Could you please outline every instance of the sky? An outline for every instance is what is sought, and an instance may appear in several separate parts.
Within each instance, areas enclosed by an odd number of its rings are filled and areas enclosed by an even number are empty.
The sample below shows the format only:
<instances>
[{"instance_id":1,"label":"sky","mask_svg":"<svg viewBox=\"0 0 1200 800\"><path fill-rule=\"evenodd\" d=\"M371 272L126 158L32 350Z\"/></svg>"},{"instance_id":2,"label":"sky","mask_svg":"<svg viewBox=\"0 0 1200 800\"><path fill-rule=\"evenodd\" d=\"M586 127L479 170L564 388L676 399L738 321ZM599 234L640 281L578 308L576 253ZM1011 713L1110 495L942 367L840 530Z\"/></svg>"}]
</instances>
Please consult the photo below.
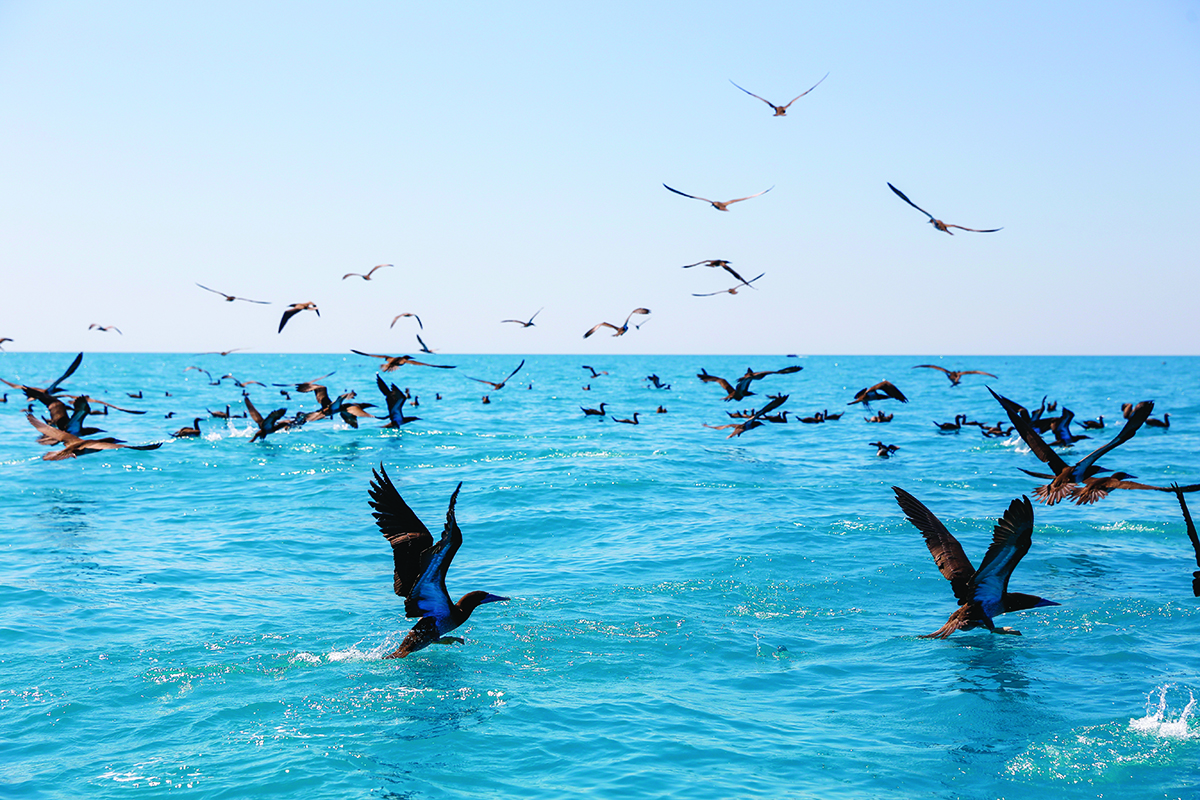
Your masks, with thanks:
<instances>
[{"instance_id":1,"label":"sky","mask_svg":"<svg viewBox=\"0 0 1200 800\"><path fill-rule=\"evenodd\" d=\"M1125 2L565 3L35 2L0 0L0 334L8 351L40 351L417 353L416 333L437 353L724 354L1197 354L1200 248L1200 0ZM890 181L938 219L997 232L942 234L887 188ZM681 265L724 258L757 288L702 298L737 283L722 270ZM637 306L652 310L623 336L582 334L601 320L619 324ZM781 105L829 73L781 119L730 81ZM662 185L720 201L772 190L723 211L667 191ZM276 332L285 306L310 300L321 312L302 312ZM195 284L272 305L225 301ZM384 262L371 281L341 277ZM539 313L532 328L500 322Z\"/></svg>"}]
</instances>

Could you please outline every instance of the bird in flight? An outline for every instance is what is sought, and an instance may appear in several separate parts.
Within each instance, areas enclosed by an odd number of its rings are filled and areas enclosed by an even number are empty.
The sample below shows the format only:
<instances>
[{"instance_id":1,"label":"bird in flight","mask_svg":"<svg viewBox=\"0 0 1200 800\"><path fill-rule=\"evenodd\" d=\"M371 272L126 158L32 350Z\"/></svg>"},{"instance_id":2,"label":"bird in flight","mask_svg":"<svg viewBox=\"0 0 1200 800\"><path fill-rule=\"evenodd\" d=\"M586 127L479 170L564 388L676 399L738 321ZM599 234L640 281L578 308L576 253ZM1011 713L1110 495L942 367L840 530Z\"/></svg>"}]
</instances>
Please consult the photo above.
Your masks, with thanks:
<instances>
[{"instance_id":1,"label":"bird in flight","mask_svg":"<svg viewBox=\"0 0 1200 800\"><path fill-rule=\"evenodd\" d=\"M246 302L261 304L270 304L269 301L258 301L245 298L239 297L215 290L200 284L196 282L196 285L203 289L220 295L228 302L232 302L235 300L242 300Z\"/></svg>"},{"instance_id":2,"label":"bird in flight","mask_svg":"<svg viewBox=\"0 0 1200 800\"><path fill-rule=\"evenodd\" d=\"M629 325L629 321L634 314L643 315L647 315L651 313L649 309L639 307L630 312L625 321L620 327L606 322L602 322L594 326L582 336L588 338L599 329L603 327L611 328L617 332L613 334L614 337L623 335L627 332Z\"/></svg>"},{"instance_id":3,"label":"bird in flight","mask_svg":"<svg viewBox=\"0 0 1200 800\"><path fill-rule=\"evenodd\" d=\"M355 273L351 272L344 275L343 274L342 281L350 277L355 276L362 278L364 280L371 280L374 272L381 268L395 266L391 264L380 264L375 266L365 274Z\"/></svg>"},{"instance_id":4,"label":"bird in flight","mask_svg":"<svg viewBox=\"0 0 1200 800\"><path fill-rule=\"evenodd\" d=\"M416 314L410 312L406 312L397 315L393 320L389 328L393 327L399 319L406 317L413 317L418 323L419 328L423 330L423 325L420 319Z\"/></svg>"},{"instance_id":5,"label":"bird in flight","mask_svg":"<svg viewBox=\"0 0 1200 800\"><path fill-rule=\"evenodd\" d=\"M940 366L931 364L915 365L913 368L930 368L942 371L950 381L952 386L958 386L963 375L974 374L983 375L996 378L995 374L977 370L952 371Z\"/></svg>"},{"instance_id":6,"label":"bird in flight","mask_svg":"<svg viewBox=\"0 0 1200 800\"><path fill-rule=\"evenodd\" d=\"M829 73L828 73L808 90L807 90L794 98L785 105L778 106L736 84L731 79L730 81L735 87L755 98L760 99L774 110L774 116L779 117L786 116L787 109L797 100L806 95L827 78Z\"/></svg>"},{"instance_id":7,"label":"bird in flight","mask_svg":"<svg viewBox=\"0 0 1200 800\"><path fill-rule=\"evenodd\" d=\"M928 548L943 576L950 581L959 606L939 630L921 637L945 639L956 631L984 627L994 633L1021 635L1015 628L994 626L993 617L1009 612L1059 604L1033 595L1008 592L1008 583L1014 569L1030 548L1033 525L1033 509L1028 497L1014 499L994 528L993 539L978 570L973 567L957 540L928 508L909 493L898 487L893 487L897 501L909 520L923 535Z\"/></svg>"},{"instance_id":8,"label":"bird in flight","mask_svg":"<svg viewBox=\"0 0 1200 800\"><path fill-rule=\"evenodd\" d=\"M847 404L861 403L868 409L870 402L892 398L907 403L907 399L900 390L889 381L885 380L863 389L855 394L855 399Z\"/></svg>"},{"instance_id":9,"label":"bird in flight","mask_svg":"<svg viewBox=\"0 0 1200 800\"><path fill-rule=\"evenodd\" d=\"M705 293L693 293L693 296L702 297L713 296L721 294L726 294L736 295L742 287L756 288L751 285L766 274L763 273L747 281L743 279L742 283L728 289L715 292Z\"/></svg>"},{"instance_id":10,"label":"bird in flight","mask_svg":"<svg viewBox=\"0 0 1200 800\"><path fill-rule=\"evenodd\" d=\"M304 310L313 310L320 317L319 310L315 303L309 302L294 303L289 306L282 315L278 330L277 332L282 332L283 328L292 317Z\"/></svg>"},{"instance_id":11,"label":"bird in flight","mask_svg":"<svg viewBox=\"0 0 1200 800\"><path fill-rule=\"evenodd\" d=\"M757 197L770 191L773 187L753 195L728 201L715 201L700 197L687 194L673 188L663 183L664 187L673 192L688 198L701 200L708 203L718 210L723 211L729 211L728 206L734 203L739 202Z\"/></svg>"},{"instance_id":12,"label":"bird in flight","mask_svg":"<svg viewBox=\"0 0 1200 800\"><path fill-rule=\"evenodd\" d=\"M992 229L975 229L953 224L948 224L930 214L911 201L908 197L889 182L888 185L894 193L914 208L929 217L928 222L939 230L947 233L953 235L949 228L956 228L967 231L974 232L995 232L1003 229L1002 228Z\"/></svg>"},{"instance_id":13,"label":"bird in flight","mask_svg":"<svg viewBox=\"0 0 1200 800\"><path fill-rule=\"evenodd\" d=\"M524 358L517 367L504 379L498 383L487 380L468 377L469 379L487 384L491 386L496 390L502 389L505 385L523 366L525 362Z\"/></svg>"},{"instance_id":14,"label":"bird in flight","mask_svg":"<svg viewBox=\"0 0 1200 800\"><path fill-rule=\"evenodd\" d=\"M103 332L114 330L119 334L123 335L121 331L115 326L111 325L107 326L94 323L89 325L89 330L97 329Z\"/></svg>"},{"instance_id":15,"label":"bird in flight","mask_svg":"<svg viewBox=\"0 0 1200 800\"><path fill-rule=\"evenodd\" d=\"M533 321L542 309L539 309L535 314L526 321L515 319L507 319L500 321L503 323L516 323L521 325L524 329L535 325Z\"/></svg>"},{"instance_id":16,"label":"bird in flight","mask_svg":"<svg viewBox=\"0 0 1200 800\"><path fill-rule=\"evenodd\" d=\"M397 356L391 356L384 354L371 354L352 349L351 352L365 356L383 359L384 361L380 368L383 371L388 372L393 371L402 366L409 364L419 366L425 366L437 368L456 368L451 365L436 365L418 361L407 355Z\"/></svg>"},{"instance_id":17,"label":"bird in flight","mask_svg":"<svg viewBox=\"0 0 1200 800\"><path fill-rule=\"evenodd\" d=\"M446 574L462 542L462 535L455 516L455 505L462 483L455 489L450 500L444 528L439 541L435 543L429 531L405 502L381 465L379 472L374 471L369 493L377 526L392 547L394 564L393 587L396 594L405 599L405 615L411 618L420 618L397 649L385 658L403 658L432 644L464 643L462 638L445 636L466 622L476 607L484 603L504 601L510 599L481 591L470 591L456 603L452 602L445 586Z\"/></svg>"}]
</instances>

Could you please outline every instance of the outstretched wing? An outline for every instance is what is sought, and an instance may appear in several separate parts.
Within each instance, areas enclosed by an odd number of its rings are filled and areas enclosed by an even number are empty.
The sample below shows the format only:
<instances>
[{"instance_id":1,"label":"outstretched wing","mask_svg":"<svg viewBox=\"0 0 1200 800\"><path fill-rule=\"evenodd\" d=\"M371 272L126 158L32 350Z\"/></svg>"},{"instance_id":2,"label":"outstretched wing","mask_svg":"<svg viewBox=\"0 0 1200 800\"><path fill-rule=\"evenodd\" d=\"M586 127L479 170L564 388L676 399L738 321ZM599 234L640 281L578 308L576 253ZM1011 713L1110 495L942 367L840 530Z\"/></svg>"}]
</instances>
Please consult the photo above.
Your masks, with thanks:
<instances>
[{"instance_id":1,"label":"outstretched wing","mask_svg":"<svg viewBox=\"0 0 1200 800\"><path fill-rule=\"evenodd\" d=\"M909 520L923 535L928 548L943 576L950 581L955 595L961 605L972 601L972 580L976 573L958 541L928 508L905 490L893 486L897 501Z\"/></svg>"},{"instance_id":2,"label":"outstretched wing","mask_svg":"<svg viewBox=\"0 0 1200 800\"><path fill-rule=\"evenodd\" d=\"M450 617L452 603L445 586L445 576L454 556L462 542L461 533L455 518L455 506L461 485L461 481L452 495L447 512L445 525L440 539L436 545L425 550L420 557L420 572L404 604L407 617L433 616L440 621Z\"/></svg>"},{"instance_id":3,"label":"outstretched wing","mask_svg":"<svg viewBox=\"0 0 1200 800\"><path fill-rule=\"evenodd\" d=\"M381 464L379 472L374 471L369 493L376 523L382 533L392 546L394 562L394 591L399 596L408 597L420 575L422 554L434 544L429 531L402 498Z\"/></svg>"},{"instance_id":4,"label":"outstretched wing","mask_svg":"<svg viewBox=\"0 0 1200 800\"><path fill-rule=\"evenodd\" d=\"M822 82L827 78L829 73L826 73L819 81L807 90L794 98L787 104L782 108L786 109L797 100L809 93L814 89Z\"/></svg>"},{"instance_id":5,"label":"outstretched wing","mask_svg":"<svg viewBox=\"0 0 1200 800\"><path fill-rule=\"evenodd\" d=\"M1030 548L1033 525L1033 509L1028 497L1012 500L1009 507L994 528L993 540L975 574L975 599L985 603L985 607L993 603L998 603L1007 590L1008 582L1013 570Z\"/></svg>"},{"instance_id":6,"label":"outstretched wing","mask_svg":"<svg viewBox=\"0 0 1200 800\"><path fill-rule=\"evenodd\" d=\"M911 206L927 216L931 219L933 219L933 215L918 206L909 199L905 194L888 182L888 185L894 193Z\"/></svg>"},{"instance_id":7,"label":"outstretched wing","mask_svg":"<svg viewBox=\"0 0 1200 800\"><path fill-rule=\"evenodd\" d=\"M996 232L1004 228L990 229L974 229L954 224L946 224L946 227L951 228L956 228L967 231L974 232Z\"/></svg>"},{"instance_id":8,"label":"outstretched wing","mask_svg":"<svg viewBox=\"0 0 1200 800\"><path fill-rule=\"evenodd\" d=\"M764 98L753 93L747 90L730 80L731 84L732 84L737 88L751 96L761 100L762 101L773 108L777 108L774 104Z\"/></svg>"},{"instance_id":9,"label":"outstretched wing","mask_svg":"<svg viewBox=\"0 0 1200 800\"><path fill-rule=\"evenodd\" d=\"M1067 466L1066 462L1044 441L1034 428L1028 411L1024 407L997 393L988 386L989 391L1002 406L1013 425L1036 457L1051 468L1055 475L1061 473Z\"/></svg>"},{"instance_id":10,"label":"outstretched wing","mask_svg":"<svg viewBox=\"0 0 1200 800\"><path fill-rule=\"evenodd\" d=\"M1142 401L1137 404L1128 420L1119 433L1109 442L1091 453L1075 465L1074 470L1078 478L1103 455L1116 447L1132 438L1152 412L1154 405L1152 401Z\"/></svg>"},{"instance_id":11,"label":"outstretched wing","mask_svg":"<svg viewBox=\"0 0 1200 800\"><path fill-rule=\"evenodd\" d=\"M701 197L690 195L674 189L664 183L664 187L673 192L682 196L687 197L693 199L699 199L706 202L712 203L715 202Z\"/></svg>"}]
</instances>

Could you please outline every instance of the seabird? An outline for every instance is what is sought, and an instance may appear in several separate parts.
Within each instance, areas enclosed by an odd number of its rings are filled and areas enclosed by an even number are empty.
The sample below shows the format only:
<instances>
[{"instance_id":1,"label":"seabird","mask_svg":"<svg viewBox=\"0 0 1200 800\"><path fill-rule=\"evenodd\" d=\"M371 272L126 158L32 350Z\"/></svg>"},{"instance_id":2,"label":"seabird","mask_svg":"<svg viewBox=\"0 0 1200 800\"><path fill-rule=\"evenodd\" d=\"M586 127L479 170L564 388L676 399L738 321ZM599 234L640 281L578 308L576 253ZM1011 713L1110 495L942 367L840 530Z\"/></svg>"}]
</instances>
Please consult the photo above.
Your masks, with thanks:
<instances>
[{"instance_id":1,"label":"seabird","mask_svg":"<svg viewBox=\"0 0 1200 800\"><path fill-rule=\"evenodd\" d=\"M256 425L258 429L251 438L251 442L265 438L276 431L290 427L291 423L282 420L283 415L287 412L285 408L278 408L272 411L264 418L253 404L248 394L243 395L245 405L250 418Z\"/></svg>"},{"instance_id":2,"label":"seabird","mask_svg":"<svg viewBox=\"0 0 1200 800\"><path fill-rule=\"evenodd\" d=\"M880 441L870 442L869 444L876 447L877 451L876 455L881 458L890 458L891 455L899 449L899 446L891 444L885 444Z\"/></svg>"},{"instance_id":3,"label":"seabird","mask_svg":"<svg viewBox=\"0 0 1200 800\"><path fill-rule=\"evenodd\" d=\"M446 574L462 542L462 535L455 517L455 505L462 483L458 484L451 497L441 538L436 544L427 528L404 501L381 465L379 472L374 471L369 493L377 527L392 546L394 562L394 592L405 599L406 617L420 618L397 649L385 658L402 658L432 644L464 643L462 638L445 636L466 622L475 608L484 603L504 601L510 599L481 591L470 591L456 603L452 603L445 584Z\"/></svg>"},{"instance_id":4,"label":"seabird","mask_svg":"<svg viewBox=\"0 0 1200 800\"><path fill-rule=\"evenodd\" d=\"M1153 409L1153 402L1145 401L1138 403L1122 430L1109 442L1083 458L1073 465L1068 465L1041 437L1033 427L1028 410L1016 403L988 388L991 393L1003 407L1013 425L1034 454L1051 468L1054 474L1048 475L1021 470L1032 476L1051 480L1049 484L1036 488L1033 493L1044 503L1051 506L1069 496L1079 483L1106 470L1097 466L1095 462L1109 451L1132 438Z\"/></svg>"},{"instance_id":5,"label":"seabird","mask_svg":"<svg viewBox=\"0 0 1200 800\"><path fill-rule=\"evenodd\" d=\"M392 267L392 264L379 264L370 269L368 273L364 274L356 273L348 273L342 276L342 280L354 276L360 277L364 280L371 280L372 276L378 269L386 267Z\"/></svg>"},{"instance_id":6,"label":"seabird","mask_svg":"<svg viewBox=\"0 0 1200 800\"><path fill-rule=\"evenodd\" d=\"M294 316L304 310L312 310L320 317L319 309L316 304L312 302L304 302L302 303L293 303L283 312L277 333L282 331L287 322Z\"/></svg>"},{"instance_id":7,"label":"seabird","mask_svg":"<svg viewBox=\"0 0 1200 800\"><path fill-rule=\"evenodd\" d=\"M688 198L701 200L708 203L718 210L723 211L729 211L728 206L734 203L739 202L757 197L770 191L773 187L753 195L722 202L687 194L673 188L663 183L664 187L673 192Z\"/></svg>"},{"instance_id":8,"label":"seabird","mask_svg":"<svg viewBox=\"0 0 1200 800\"><path fill-rule=\"evenodd\" d=\"M737 271L732 268L729 261L725 260L708 260L682 266L682 268L690 268L702 265L715 268L719 267L725 271L738 281L740 285L748 285L753 281L748 281L741 276Z\"/></svg>"},{"instance_id":9,"label":"seabird","mask_svg":"<svg viewBox=\"0 0 1200 800\"><path fill-rule=\"evenodd\" d=\"M587 365L582 365L582 368L591 371L591 378L596 378L602 375L607 375L610 374L606 371L598 371L592 367Z\"/></svg>"},{"instance_id":10,"label":"seabird","mask_svg":"<svg viewBox=\"0 0 1200 800\"><path fill-rule=\"evenodd\" d=\"M191 426L186 426L171 434L174 438L180 438L199 437L201 434L200 427L200 418L195 418Z\"/></svg>"},{"instance_id":11,"label":"seabird","mask_svg":"<svg viewBox=\"0 0 1200 800\"><path fill-rule=\"evenodd\" d=\"M1138 490L1151 490L1165 492L1191 492L1200 490L1200 484L1181 487L1176 484L1170 487L1153 486L1126 480L1137 476L1121 471L1102 477L1091 477L1085 479L1071 491L1071 496L1077 505L1092 504L1107 496L1109 492L1119 489Z\"/></svg>"},{"instance_id":12,"label":"seabird","mask_svg":"<svg viewBox=\"0 0 1200 800\"><path fill-rule=\"evenodd\" d=\"M260 304L270 304L269 301L258 301L245 298L239 297L215 290L200 284L196 283L197 286L208 291L221 295L228 302L232 302L235 300L242 300L248 302Z\"/></svg>"},{"instance_id":13,"label":"seabird","mask_svg":"<svg viewBox=\"0 0 1200 800\"><path fill-rule=\"evenodd\" d=\"M881 411L879 411L872 417L864 417L864 420L869 423L886 423L892 421L894 414L885 414Z\"/></svg>"},{"instance_id":14,"label":"seabird","mask_svg":"<svg viewBox=\"0 0 1200 800\"><path fill-rule=\"evenodd\" d=\"M122 449L152 450L161 447L162 442L143 445L128 445L117 439L110 437L97 440L84 439L49 425L27 413L26 416L31 425L44 437L64 445L62 449L43 453L42 460L62 460L105 450Z\"/></svg>"},{"instance_id":15,"label":"seabird","mask_svg":"<svg viewBox=\"0 0 1200 800\"><path fill-rule=\"evenodd\" d=\"M954 235L948 228L958 228L962 230L973 232L995 232L1003 229L1002 228L992 229L973 229L958 225L944 223L942 220L934 218L931 214L918 206L914 203L904 194L889 182L887 185L897 195L907 203L922 213L929 217L928 223L932 224L939 230Z\"/></svg>"},{"instance_id":16,"label":"seabird","mask_svg":"<svg viewBox=\"0 0 1200 800\"><path fill-rule=\"evenodd\" d=\"M1104 428L1104 422L1103 415L1101 415L1095 420L1081 420L1081 426L1085 429L1090 429L1092 430Z\"/></svg>"},{"instance_id":17,"label":"seabird","mask_svg":"<svg viewBox=\"0 0 1200 800\"><path fill-rule=\"evenodd\" d=\"M658 375L656 374L647 375L645 379L651 382L656 389L665 390L670 390L672 385L662 383Z\"/></svg>"},{"instance_id":18,"label":"seabird","mask_svg":"<svg viewBox=\"0 0 1200 800\"><path fill-rule=\"evenodd\" d=\"M915 365L913 368L930 368L942 371L950 381L952 386L958 386L963 375L974 374L983 375L996 378L994 374L978 370L970 370L952 371L938 365L929 364Z\"/></svg>"},{"instance_id":19,"label":"seabird","mask_svg":"<svg viewBox=\"0 0 1200 800\"><path fill-rule=\"evenodd\" d=\"M1200 566L1200 537L1197 536L1197 532L1192 520L1182 492L1178 486L1173 486L1180 505L1189 538L1194 549L1197 565ZM1193 588L1194 596L1200 597L1200 570L1193 572Z\"/></svg>"},{"instance_id":20,"label":"seabird","mask_svg":"<svg viewBox=\"0 0 1200 800\"><path fill-rule=\"evenodd\" d=\"M123 335L122 331L114 325L102 325L94 323L89 325L89 331L94 329L104 332L112 330L116 331L118 334Z\"/></svg>"},{"instance_id":21,"label":"seabird","mask_svg":"<svg viewBox=\"0 0 1200 800\"><path fill-rule=\"evenodd\" d=\"M861 403L868 408L870 402L884 400L889 398L896 399L907 404L907 399L902 392L889 381L885 380L860 390L854 395L855 399L846 404L854 404Z\"/></svg>"},{"instance_id":22,"label":"seabird","mask_svg":"<svg viewBox=\"0 0 1200 800\"><path fill-rule=\"evenodd\" d=\"M765 275L765 272L758 276L728 289L707 293L693 293L693 296L702 297L719 295L720 294L726 294L736 295L740 288L744 287L756 288L750 285Z\"/></svg>"},{"instance_id":23,"label":"seabird","mask_svg":"<svg viewBox=\"0 0 1200 800\"><path fill-rule=\"evenodd\" d=\"M500 390L504 388L505 384L523 367L525 361L523 358L520 363L506 378L499 382L495 382L483 379L472 378L469 376L465 376L472 380L490 385L496 390Z\"/></svg>"},{"instance_id":24,"label":"seabird","mask_svg":"<svg viewBox=\"0 0 1200 800\"><path fill-rule=\"evenodd\" d=\"M733 85L751 96L761 100L773 109L775 117L781 117L786 116L787 109L797 100L806 95L827 78L829 73L827 73L819 81L807 90L794 98L785 105L779 106L747 90L730 80Z\"/></svg>"},{"instance_id":25,"label":"seabird","mask_svg":"<svg viewBox=\"0 0 1200 800\"><path fill-rule=\"evenodd\" d=\"M423 325L418 315L410 312L407 312L396 315L393 319L389 328L394 327L395 323L401 318L408 317L414 318L418 322L419 328L423 330Z\"/></svg>"},{"instance_id":26,"label":"seabird","mask_svg":"<svg viewBox=\"0 0 1200 800\"><path fill-rule=\"evenodd\" d=\"M610 418L615 422L635 425L639 424L638 417L639 412L634 412L634 413L631 419L623 419L615 417L615 416Z\"/></svg>"},{"instance_id":27,"label":"seabird","mask_svg":"<svg viewBox=\"0 0 1200 800\"><path fill-rule=\"evenodd\" d=\"M934 421L935 426L939 429L939 432L950 433L957 433L966 422L966 415L962 414L957 414L952 423L941 423Z\"/></svg>"},{"instance_id":28,"label":"seabird","mask_svg":"<svg viewBox=\"0 0 1200 800\"><path fill-rule=\"evenodd\" d=\"M581 409L586 416L598 416L602 417L606 416L606 412L604 410L606 403L601 401L599 408L591 408L581 407Z\"/></svg>"},{"instance_id":29,"label":"seabird","mask_svg":"<svg viewBox=\"0 0 1200 800\"><path fill-rule=\"evenodd\" d=\"M1014 499L994 528L993 539L978 570L973 567L957 540L928 508L909 493L898 487L893 487L897 501L909 520L923 535L928 548L943 576L950 581L959 606L940 629L921 638L946 638L956 631L984 627L995 633L1021 635L1014 628L994 626L993 617L1010 612L1059 604L1034 595L1008 592L1008 583L1014 569L1030 548L1033 525L1033 509L1028 497Z\"/></svg>"},{"instance_id":30,"label":"seabird","mask_svg":"<svg viewBox=\"0 0 1200 800\"><path fill-rule=\"evenodd\" d=\"M1151 418L1146 418L1145 425L1148 427L1166 429L1170 427L1169 418L1169 413L1164 413L1162 420Z\"/></svg>"},{"instance_id":31,"label":"seabird","mask_svg":"<svg viewBox=\"0 0 1200 800\"><path fill-rule=\"evenodd\" d=\"M0 337L0 351L4 351L3 344L6 342L10 342L15 341L10 337Z\"/></svg>"},{"instance_id":32,"label":"seabird","mask_svg":"<svg viewBox=\"0 0 1200 800\"><path fill-rule=\"evenodd\" d=\"M379 418L389 420L383 427L388 428L395 428L413 421L419 421L419 417L403 415L403 407L409 398L408 393L398 388L394 383L389 385L377 374L377 386L385 398L386 406L386 415Z\"/></svg>"},{"instance_id":33,"label":"seabird","mask_svg":"<svg viewBox=\"0 0 1200 800\"><path fill-rule=\"evenodd\" d=\"M782 374L792 374L800 371L804 368L798 365L794 365L777 370L755 371L749 368L737 381L736 385L732 385L725 379L710 374L703 368L697 376L701 381L715 383L726 391L726 401L743 399L756 393L748 390L751 383L771 375Z\"/></svg>"},{"instance_id":34,"label":"seabird","mask_svg":"<svg viewBox=\"0 0 1200 800\"><path fill-rule=\"evenodd\" d=\"M436 365L418 361L408 355L396 356L391 356L383 354L371 354L353 349L350 352L369 357L373 357L383 359L384 363L380 367L381 370L387 372L393 371L404 365L409 365L424 366L438 368L456 368L451 365Z\"/></svg>"},{"instance_id":35,"label":"seabird","mask_svg":"<svg viewBox=\"0 0 1200 800\"><path fill-rule=\"evenodd\" d=\"M536 312L526 321L515 319L506 319L501 321L501 323L515 323L520 325L524 328L535 326L533 321L544 307Z\"/></svg>"},{"instance_id":36,"label":"seabird","mask_svg":"<svg viewBox=\"0 0 1200 800\"><path fill-rule=\"evenodd\" d=\"M745 421L741 423L732 423L715 426L704 423L704 426L713 429L733 429L727 438L733 438L740 435L749 430L763 425L762 418L780 406L788 399L789 395L779 395L770 397L770 401L762 408L756 411Z\"/></svg>"},{"instance_id":37,"label":"seabird","mask_svg":"<svg viewBox=\"0 0 1200 800\"><path fill-rule=\"evenodd\" d=\"M627 332L629 326L629 322L633 315L647 315L651 313L649 309L639 307L630 312L625 321L620 327L607 322L601 322L594 326L582 336L586 339L601 328L604 327L612 328L615 332L612 337L621 336Z\"/></svg>"}]
</instances>

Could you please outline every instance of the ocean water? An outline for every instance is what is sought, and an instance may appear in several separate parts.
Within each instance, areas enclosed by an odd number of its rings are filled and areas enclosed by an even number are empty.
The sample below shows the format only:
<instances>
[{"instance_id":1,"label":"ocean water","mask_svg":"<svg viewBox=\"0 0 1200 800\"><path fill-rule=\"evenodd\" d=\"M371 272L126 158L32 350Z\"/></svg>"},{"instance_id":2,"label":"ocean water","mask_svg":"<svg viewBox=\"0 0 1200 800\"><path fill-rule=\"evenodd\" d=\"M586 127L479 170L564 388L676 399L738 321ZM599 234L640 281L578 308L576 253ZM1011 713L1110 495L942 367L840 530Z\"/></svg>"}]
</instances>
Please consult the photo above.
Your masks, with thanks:
<instances>
[{"instance_id":1,"label":"ocean water","mask_svg":"<svg viewBox=\"0 0 1200 800\"><path fill-rule=\"evenodd\" d=\"M977 565L1007 504L1038 484L1017 469L1042 467L1017 438L985 439L974 429L940 435L933 424L960 413L993 423L1004 417L986 385L1033 409L1046 397L1110 425L1069 452L1077 459L1117 432L1121 403L1151 398L1172 419L1169 431L1145 429L1101 462L1153 484L1200 483L1200 403L1192 390L1200 358L532 356L502 391L468 378L503 379L520 356L434 356L456 371L407 366L384 377L418 394L417 421L397 430L325 420L251 443L247 419L208 420L207 409L241 408L241 391L227 378L216 387L191 364L244 381L258 409L314 410L313 395L281 396L277 386L323 376L332 396L349 389L380 405L375 360L352 355L88 355L65 388L145 412L88 419L128 443L166 441L158 451L115 450L59 462L44 461L17 390L0 407L0 797L629 798L1155 798L1200 797L1199 602L1192 594L1193 553L1173 494L1117 491L1093 507L1035 505L1035 538L1010 587L1062 603L1001 618L1023 636L959 633L944 641L917 638L940 627L956 604L922 540L897 507L890 486L905 487L939 515ZM464 542L446 581L453 597L480 588L512 599L479 608L460 632L466 644L431 647L403 660L383 660L411 625L391 587L391 554L366 505L372 469L382 466L436 536L455 485ZM792 416L845 410L838 422L764 425L737 438L703 427L728 422L727 411L756 405L781 392ZM0 353L0 378L45 387L75 355ZM802 373L768 377L740 404L695 377L701 368L726 377L798 364ZM855 391L887 377L911 400L847 406ZM952 386L926 363L995 372ZM637 426L582 415L603 401L615 417L640 416ZM171 441L169 434L199 415L203 438ZM879 409L896 415L890 424L867 424L862 417ZM886 461L867 443L878 440L901 447ZM651 372L672 388L652 388Z\"/></svg>"}]
</instances>

